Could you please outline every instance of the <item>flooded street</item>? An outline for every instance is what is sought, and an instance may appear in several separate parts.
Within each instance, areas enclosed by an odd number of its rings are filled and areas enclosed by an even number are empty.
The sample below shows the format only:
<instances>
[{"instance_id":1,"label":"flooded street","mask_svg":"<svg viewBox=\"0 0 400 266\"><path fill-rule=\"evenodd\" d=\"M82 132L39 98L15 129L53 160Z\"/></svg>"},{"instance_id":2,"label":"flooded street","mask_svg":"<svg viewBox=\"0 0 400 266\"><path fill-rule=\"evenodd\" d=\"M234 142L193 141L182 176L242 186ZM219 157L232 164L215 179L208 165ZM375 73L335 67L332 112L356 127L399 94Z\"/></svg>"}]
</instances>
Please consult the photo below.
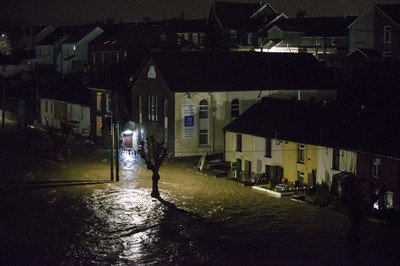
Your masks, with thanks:
<instances>
[{"instance_id":1,"label":"flooded street","mask_svg":"<svg viewBox=\"0 0 400 266\"><path fill-rule=\"evenodd\" d=\"M150 198L151 186L151 174L137 157L120 170L120 182L106 182L109 171L108 163L100 164L97 169L65 163L65 173L60 171L60 178L53 177L51 182L26 182L22 184L7 183L0 186L0 265L214 265L349 265L346 237L346 231L349 227L347 216L339 212L303 203L292 201L288 198L276 198L226 178L216 178L197 173L189 166L178 163L168 163L160 169L161 180L159 184L162 200ZM384 225L366 221L361 229L359 263L366 265L378 264L393 265L400 259L395 244L399 236L398 226ZM79 169L103 176L89 182L92 174L81 173ZM80 173L82 181L69 181Z\"/></svg>"}]
</instances>

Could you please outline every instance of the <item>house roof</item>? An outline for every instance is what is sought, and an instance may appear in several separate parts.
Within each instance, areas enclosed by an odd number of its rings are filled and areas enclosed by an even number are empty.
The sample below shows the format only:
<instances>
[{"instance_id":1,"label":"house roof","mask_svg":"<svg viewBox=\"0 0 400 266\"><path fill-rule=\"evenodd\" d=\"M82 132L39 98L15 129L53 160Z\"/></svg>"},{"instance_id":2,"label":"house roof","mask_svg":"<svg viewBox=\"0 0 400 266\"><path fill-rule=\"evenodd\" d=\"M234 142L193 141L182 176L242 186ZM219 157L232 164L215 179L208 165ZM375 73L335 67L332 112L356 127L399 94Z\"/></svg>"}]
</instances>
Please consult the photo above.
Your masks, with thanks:
<instances>
[{"instance_id":1,"label":"house roof","mask_svg":"<svg viewBox=\"0 0 400 266\"><path fill-rule=\"evenodd\" d=\"M76 26L64 26L58 27L39 42L38 41L37 45L52 45L56 43L62 39L64 37L70 37L76 34L80 34L78 33L86 27L87 26L78 25L74 25Z\"/></svg>"},{"instance_id":2,"label":"house roof","mask_svg":"<svg viewBox=\"0 0 400 266\"><path fill-rule=\"evenodd\" d=\"M99 27L95 25L87 25L79 29L70 36L65 42L66 43L77 43L97 28Z\"/></svg>"},{"instance_id":3,"label":"house roof","mask_svg":"<svg viewBox=\"0 0 400 266\"><path fill-rule=\"evenodd\" d=\"M261 90L306 90L311 89L320 90L333 89L333 75L332 70L322 66L313 55L305 53L268 53L246 52L155 52L150 55L170 90L174 92L244 91Z\"/></svg>"},{"instance_id":4,"label":"house roof","mask_svg":"<svg viewBox=\"0 0 400 266\"><path fill-rule=\"evenodd\" d=\"M86 86L91 89L98 90L104 90L108 91L123 90L127 88L128 84L132 81L136 74L140 65L145 57L145 54L136 54L136 56L131 58L128 60L115 64L102 74L90 81Z\"/></svg>"},{"instance_id":5,"label":"house roof","mask_svg":"<svg viewBox=\"0 0 400 266\"><path fill-rule=\"evenodd\" d=\"M377 4L376 7L386 14L389 18L391 18L399 27L400 25L400 4Z\"/></svg>"},{"instance_id":6,"label":"house roof","mask_svg":"<svg viewBox=\"0 0 400 266\"><path fill-rule=\"evenodd\" d=\"M226 29L243 29L254 28L253 23L258 23L263 20L263 18L257 19L250 19L258 10L264 6L259 3L240 3L219 1L215 1L213 8L215 13L214 14L217 18L222 27ZM271 12L276 12L271 8ZM262 24L259 25L262 26Z\"/></svg>"},{"instance_id":7,"label":"house roof","mask_svg":"<svg viewBox=\"0 0 400 266\"><path fill-rule=\"evenodd\" d=\"M166 28L176 33L195 32L204 32L204 34L207 30L207 23L206 19L195 19L191 20L183 19L172 19L168 20L165 20L161 22Z\"/></svg>"},{"instance_id":8,"label":"house roof","mask_svg":"<svg viewBox=\"0 0 400 266\"><path fill-rule=\"evenodd\" d=\"M270 25L269 28L276 27L285 32L302 32L305 34L302 36L330 36L334 37L343 36L348 36L348 27L357 17L349 16L351 17L316 17L296 18L292 18L280 19Z\"/></svg>"},{"instance_id":9,"label":"house roof","mask_svg":"<svg viewBox=\"0 0 400 266\"><path fill-rule=\"evenodd\" d=\"M307 30L303 36L314 36L339 37L348 36L348 26L358 17L352 16L348 17L324 17L312 19L311 21L312 27ZM307 19L309 18L304 18Z\"/></svg>"},{"instance_id":10,"label":"house roof","mask_svg":"<svg viewBox=\"0 0 400 266\"><path fill-rule=\"evenodd\" d=\"M348 26L349 28L353 26L352 25L372 9L378 8L376 9L378 9L391 19L399 26L400 26L400 4L375 4L371 6L366 10L355 20Z\"/></svg>"},{"instance_id":11,"label":"house roof","mask_svg":"<svg viewBox=\"0 0 400 266\"><path fill-rule=\"evenodd\" d=\"M400 129L400 117L393 117L393 110L386 108L378 108L355 106L348 106L336 104L324 104L320 103L284 100L268 98L264 98L259 102L255 104L227 126L223 130L233 132L302 143L368 153L400 159L400 143L398 139L398 133Z\"/></svg>"},{"instance_id":12,"label":"house roof","mask_svg":"<svg viewBox=\"0 0 400 266\"><path fill-rule=\"evenodd\" d=\"M60 79L40 93L40 98L46 98L51 99L77 104L89 106L90 103L89 92L87 88L83 86L83 81L81 75L73 75L68 78L64 79Z\"/></svg>"},{"instance_id":13,"label":"house roof","mask_svg":"<svg viewBox=\"0 0 400 266\"><path fill-rule=\"evenodd\" d=\"M113 34L101 35L90 43L92 51L122 50L131 49L143 49L147 50L151 48L170 47L175 48L185 43L184 39L178 42L178 36L173 32L163 26L156 24L141 24L137 25L131 25L121 30L117 31Z\"/></svg>"}]
</instances>

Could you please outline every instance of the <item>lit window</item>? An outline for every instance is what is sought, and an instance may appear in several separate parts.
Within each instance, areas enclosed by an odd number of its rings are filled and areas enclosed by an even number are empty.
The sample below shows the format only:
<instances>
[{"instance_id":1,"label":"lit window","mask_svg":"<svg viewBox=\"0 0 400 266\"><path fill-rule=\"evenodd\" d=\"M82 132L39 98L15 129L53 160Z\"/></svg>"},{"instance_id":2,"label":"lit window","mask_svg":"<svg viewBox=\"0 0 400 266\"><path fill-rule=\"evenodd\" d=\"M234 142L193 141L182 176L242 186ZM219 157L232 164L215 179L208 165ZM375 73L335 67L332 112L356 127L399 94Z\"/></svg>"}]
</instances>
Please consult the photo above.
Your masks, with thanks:
<instances>
[{"instance_id":1,"label":"lit window","mask_svg":"<svg viewBox=\"0 0 400 266\"><path fill-rule=\"evenodd\" d=\"M232 121L238 117L240 112L240 105L239 100L235 99L233 99L231 103L231 119Z\"/></svg>"},{"instance_id":2,"label":"lit window","mask_svg":"<svg viewBox=\"0 0 400 266\"><path fill-rule=\"evenodd\" d=\"M377 157L373 157L372 166L372 176L376 178L380 178L380 173L381 159Z\"/></svg>"},{"instance_id":3,"label":"lit window","mask_svg":"<svg viewBox=\"0 0 400 266\"><path fill-rule=\"evenodd\" d=\"M332 156L332 169L337 170L339 170L340 164L340 150L338 149L333 149Z\"/></svg>"},{"instance_id":4,"label":"lit window","mask_svg":"<svg viewBox=\"0 0 400 266\"><path fill-rule=\"evenodd\" d=\"M391 32L392 34L391 26L384 26L384 43L391 43Z\"/></svg>"},{"instance_id":5,"label":"lit window","mask_svg":"<svg viewBox=\"0 0 400 266\"><path fill-rule=\"evenodd\" d=\"M299 144L298 147L298 162L303 163L304 163L305 159L305 145L303 144Z\"/></svg>"},{"instance_id":6,"label":"lit window","mask_svg":"<svg viewBox=\"0 0 400 266\"><path fill-rule=\"evenodd\" d=\"M272 140L270 138L266 138L265 141L265 157L267 157L271 158L272 156Z\"/></svg>"},{"instance_id":7,"label":"lit window","mask_svg":"<svg viewBox=\"0 0 400 266\"><path fill-rule=\"evenodd\" d=\"M207 145L208 143L208 104L206 100L202 100L199 104L199 120L200 124L199 129L199 144L202 145Z\"/></svg>"},{"instance_id":8,"label":"lit window","mask_svg":"<svg viewBox=\"0 0 400 266\"><path fill-rule=\"evenodd\" d=\"M236 137L236 151L242 151L242 136L241 134L237 134Z\"/></svg>"}]
</instances>

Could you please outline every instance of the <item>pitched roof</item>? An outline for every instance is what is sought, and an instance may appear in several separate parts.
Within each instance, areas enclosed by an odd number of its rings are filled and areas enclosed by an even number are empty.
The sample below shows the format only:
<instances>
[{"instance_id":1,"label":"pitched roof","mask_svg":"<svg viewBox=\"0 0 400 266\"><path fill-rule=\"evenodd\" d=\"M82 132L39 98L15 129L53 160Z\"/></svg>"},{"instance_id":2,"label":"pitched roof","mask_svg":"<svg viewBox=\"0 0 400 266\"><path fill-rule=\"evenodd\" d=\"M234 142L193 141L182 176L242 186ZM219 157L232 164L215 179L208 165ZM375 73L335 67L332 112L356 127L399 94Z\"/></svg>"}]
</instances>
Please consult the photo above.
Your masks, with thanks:
<instances>
[{"instance_id":1,"label":"pitched roof","mask_svg":"<svg viewBox=\"0 0 400 266\"><path fill-rule=\"evenodd\" d=\"M269 138L274 138L301 143L344 149L386 156L400 159L400 143L398 140L398 133L400 129L400 117L393 117L393 110L381 108L375 108L369 107L363 108L359 106L349 106L334 104L325 104L308 102L273 99L264 97L261 101L255 104L230 124L223 129L226 131L234 132Z\"/></svg>"},{"instance_id":2,"label":"pitched roof","mask_svg":"<svg viewBox=\"0 0 400 266\"><path fill-rule=\"evenodd\" d=\"M400 4L377 4L376 7L381 10L389 17L395 22L396 22L399 27L400 25Z\"/></svg>"},{"instance_id":3,"label":"pitched roof","mask_svg":"<svg viewBox=\"0 0 400 266\"><path fill-rule=\"evenodd\" d=\"M70 103L79 104L89 106L90 103L89 92L87 88L83 86L83 81L81 75L74 75L65 79L61 79L54 83L40 94L40 97L62 101Z\"/></svg>"},{"instance_id":4,"label":"pitched roof","mask_svg":"<svg viewBox=\"0 0 400 266\"><path fill-rule=\"evenodd\" d=\"M80 31L85 28L85 26L79 25L75 26L64 26L58 27L39 42L38 41L37 45L52 45L56 43L65 37L70 37L76 34Z\"/></svg>"},{"instance_id":5,"label":"pitched roof","mask_svg":"<svg viewBox=\"0 0 400 266\"><path fill-rule=\"evenodd\" d=\"M245 52L156 52L150 55L171 91L179 92L240 91L263 90L300 90L315 89L320 90L333 89L333 74L331 70L322 66L313 55L305 53L267 53Z\"/></svg>"},{"instance_id":6,"label":"pitched roof","mask_svg":"<svg viewBox=\"0 0 400 266\"><path fill-rule=\"evenodd\" d=\"M102 74L90 81L86 86L91 89L100 90L105 90L109 91L120 90L126 89L129 83L133 80L134 76L137 72L140 65L145 57L145 54L138 54L134 57L129 59L116 64L115 64Z\"/></svg>"},{"instance_id":7,"label":"pitched roof","mask_svg":"<svg viewBox=\"0 0 400 266\"><path fill-rule=\"evenodd\" d=\"M290 32L304 32L304 36L330 36L334 37L341 36L348 36L348 27L357 17L348 16L350 17L316 17L296 18L292 18L280 19L273 23L268 27L269 29L275 26L283 31Z\"/></svg>"},{"instance_id":8,"label":"pitched roof","mask_svg":"<svg viewBox=\"0 0 400 266\"><path fill-rule=\"evenodd\" d=\"M70 36L65 42L66 43L77 43L90 33L98 27L95 25L88 25L79 29Z\"/></svg>"},{"instance_id":9,"label":"pitched roof","mask_svg":"<svg viewBox=\"0 0 400 266\"><path fill-rule=\"evenodd\" d=\"M261 21L258 19L250 19L262 6L258 3L240 3L219 1L215 1L213 6L215 13L215 15L223 28L230 29L246 29L250 27L254 27L253 23ZM260 16L261 20L264 19Z\"/></svg>"}]
</instances>

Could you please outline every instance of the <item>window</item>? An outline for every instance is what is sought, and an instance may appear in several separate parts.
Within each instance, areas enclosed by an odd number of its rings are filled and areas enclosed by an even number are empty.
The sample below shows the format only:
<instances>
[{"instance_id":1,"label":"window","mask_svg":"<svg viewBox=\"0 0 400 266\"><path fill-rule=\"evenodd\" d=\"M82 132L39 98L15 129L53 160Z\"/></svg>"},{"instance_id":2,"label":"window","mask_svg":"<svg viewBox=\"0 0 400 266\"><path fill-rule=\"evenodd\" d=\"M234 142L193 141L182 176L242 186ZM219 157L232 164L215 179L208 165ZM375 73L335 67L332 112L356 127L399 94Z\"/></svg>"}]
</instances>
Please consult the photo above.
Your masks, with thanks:
<instances>
[{"instance_id":1,"label":"window","mask_svg":"<svg viewBox=\"0 0 400 266\"><path fill-rule=\"evenodd\" d=\"M241 134L237 134L236 137L236 151L242 151L242 136Z\"/></svg>"},{"instance_id":2,"label":"window","mask_svg":"<svg viewBox=\"0 0 400 266\"><path fill-rule=\"evenodd\" d=\"M265 157L267 157L271 158L272 156L272 140L270 138L266 138L265 141Z\"/></svg>"},{"instance_id":3,"label":"window","mask_svg":"<svg viewBox=\"0 0 400 266\"><path fill-rule=\"evenodd\" d=\"M357 26L356 38L356 42L360 43L364 42L364 27L362 26Z\"/></svg>"},{"instance_id":4,"label":"window","mask_svg":"<svg viewBox=\"0 0 400 266\"><path fill-rule=\"evenodd\" d=\"M247 37L248 37L247 40L247 44L250 45L253 43L253 34L251 33L249 33Z\"/></svg>"},{"instance_id":5,"label":"window","mask_svg":"<svg viewBox=\"0 0 400 266\"><path fill-rule=\"evenodd\" d=\"M332 37L331 45L334 46L336 45L336 38L334 37Z\"/></svg>"},{"instance_id":6,"label":"window","mask_svg":"<svg viewBox=\"0 0 400 266\"><path fill-rule=\"evenodd\" d=\"M386 59L390 59L392 56L392 52L383 52L383 58Z\"/></svg>"},{"instance_id":7,"label":"window","mask_svg":"<svg viewBox=\"0 0 400 266\"><path fill-rule=\"evenodd\" d=\"M231 39L236 39L237 38L237 34L236 30L232 30L231 29L230 34Z\"/></svg>"},{"instance_id":8,"label":"window","mask_svg":"<svg viewBox=\"0 0 400 266\"><path fill-rule=\"evenodd\" d=\"M389 209L393 208L393 192L387 191L385 194L384 199L384 203L385 209Z\"/></svg>"},{"instance_id":9,"label":"window","mask_svg":"<svg viewBox=\"0 0 400 266\"><path fill-rule=\"evenodd\" d=\"M148 119L150 122L151 118L151 97L149 94L148 99L148 104L147 108L148 110L147 109L148 115Z\"/></svg>"},{"instance_id":10,"label":"window","mask_svg":"<svg viewBox=\"0 0 400 266\"><path fill-rule=\"evenodd\" d=\"M97 92L97 111L101 112L99 111L101 111L102 99L102 94L101 92Z\"/></svg>"},{"instance_id":11,"label":"window","mask_svg":"<svg viewBox=\"0 0 400 266\"><path fill-rule=\"evenodd\" d=\"M298 147L298 162L300 163L304 163L305 161L305 145L303 144L299 144Z\"/></svg>"},{"instance_id":12,"label":"window","mask_svg":"<svg viewBox=\"0 0 400 266\"><path fill-rule=\"evenodd\" d=\"M391 43L391 35L392 31L391 30L391 26L384 26L384 43Z\"/></svg>"},{"instance_id":13,"label":"window","mask_svg":"<svg viewBox=\"0 0 400 266\"><path fill-rule=\"evenodd\" d=\"M234 98L231 102L231 119L232 121L238 117L240 112L240 105L239 100L235 99Z\"/></svg>"},{"instance_id":14,"label":"window","mask_svg":"<svg viewBox=\"0 0 400 266\"><path fill-rule=\"evenodd\" d=\"M198 44L198 35L199 34L195 33L193 35L193 43Z\"/></svg>"},{"instance_id":15,"label":"window","mask_svg":"<svg viewBox=\"0 0 400 266\"><path fill-rule=\"evenodd\" d=\"M333 149L332 156L332 169L337 170L339 170L340 164L340 150L338 149Z\"/></svg>"},{"instance_id":16,"label":"window","mask_svg":"<svg viewBox=\"0 0 400 266\"><path fill-rule=\"evenodd\" d=\"M199 129L199 144L202 145L208 145L208 104L206 100L202 100L199 104L199 120L200 124Z\"/></svg>"},{"instance_id":17,"label":"window","mask_svg":"<svg viewBox=\"0 0 400 266\"><path fill-rule=\"evenodd\" d=\"M111 97L110 93L107 93L106 96L106 112L111 112Z\"/></svg>"},{"instance_id":18,"label":"window","mask_svg":"<svg viewBox=\"0 0 400 266\"><path fill-rule=\"evenodd\" d=\"M158 100L157 96L153 95L149 95L148 98L148 120L151 121L158 121L158 116L157 112L158 108Z\"/></svg>"},{"instance_id":19,"label":"window","mask_svg":"<svg viewBox=\"0 0 400 266\"><path fill-rule=\"evenodd\" d=\"M168 101L166 98L164 101L164 116L163 114L164 118L164 141L167 141L168 139Z\"/></svg>"},{"instance_id":20,"label":"window","mask_svg":"<svg viewBox=\"0 0 400 266\"><path fill-rule=\"evenodd\" d=\"M323 41L321 37L316 37L316 44L315 42L316 46L321 46Z\"/></svg>"},{"instance_id":21,"label":"window","mask_svg":"<svg viewBox=\"0 0 400 266\"><path fill-rule=\"evenodd\" d=\"M380 178L380 173L381 159L377 157L373 157L372 166L372 176L376 178Z\"/></svg>"}]
</instances>

